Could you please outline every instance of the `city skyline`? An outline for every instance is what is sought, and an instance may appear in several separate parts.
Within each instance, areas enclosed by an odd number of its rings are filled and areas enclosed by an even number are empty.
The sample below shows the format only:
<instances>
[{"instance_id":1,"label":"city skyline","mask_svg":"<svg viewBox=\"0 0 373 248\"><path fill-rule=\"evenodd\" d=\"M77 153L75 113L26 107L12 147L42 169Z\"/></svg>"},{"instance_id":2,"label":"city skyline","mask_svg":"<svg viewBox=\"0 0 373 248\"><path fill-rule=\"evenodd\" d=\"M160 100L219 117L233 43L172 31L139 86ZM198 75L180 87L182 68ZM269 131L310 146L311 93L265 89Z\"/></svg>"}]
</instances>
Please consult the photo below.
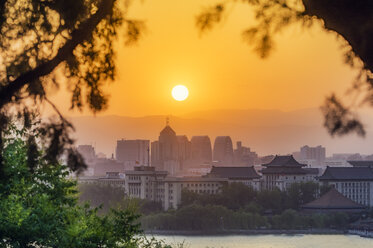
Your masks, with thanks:
<instances>
[{"instance_id":1,"label":"city skyline","mask_svg":"<svg viewBox=\"0 0 373 248\"><path fill-rule=\"evenodd\" d=\"M288 112L272 111L220 111L204 112L200 114L182 118L171 115L171 125L177 133L184 134L189 137L201 135L208 135L213 142L216 136L229 135L234 141L241 141L260 154L290 154L302 146L307 144L313 146L322 145L328 148L327 154L347 152L370 154L373 143L372 135L368 125L368 132L366 138L360 138L353 134L341 138L339 137L332 138L321 125L317 124L322 121L318 108L305 111ZM77 144L96 144L97 149L110 156L115 150L115 143L117 139L148 139L152 141L156 140L159 132L164 127L166 116L156 116L137 118L115 116L100 116L96 117L76 117L71 119L76 128ZM90 130L86 129L87 124L92 128Z\"/></svg>"}]
</instances>

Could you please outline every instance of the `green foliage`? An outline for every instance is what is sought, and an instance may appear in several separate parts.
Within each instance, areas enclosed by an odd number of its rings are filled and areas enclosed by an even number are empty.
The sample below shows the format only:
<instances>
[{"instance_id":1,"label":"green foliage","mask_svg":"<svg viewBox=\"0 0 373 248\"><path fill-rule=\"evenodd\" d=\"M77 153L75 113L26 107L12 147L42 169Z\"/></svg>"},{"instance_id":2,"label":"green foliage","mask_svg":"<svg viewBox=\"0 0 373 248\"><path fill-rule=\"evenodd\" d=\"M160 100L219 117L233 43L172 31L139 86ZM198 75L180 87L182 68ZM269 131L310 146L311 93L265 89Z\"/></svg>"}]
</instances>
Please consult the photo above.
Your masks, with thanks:
<instances>
[{"instance_id":1,"label":"green foliage","mask_svg":"<svg viewBox=\"0 0 373 248\"><path fill-rule=\"evenodd\" d=\"M3 137L4 147L2 154L4 158L4 170L6 178L0 185L0 247L57 247L61 248L118 247L171 247L154 240L149 240L141 236L140 226L138 222L138 216L132 208L118 209L110 209L106 215L98 215L99 208L92 208L88 204L78 205L78 197L76 182L68 178L71 171L65 166L58 163L50 164L44 157L42 152L37 149L37 156L35 156L35 166L32 170L27 164L28 156L28 144L24 137L26 131L14 129L7 132L7 136Z\"/></svg>"},{"instance_id":2,"label":"green foliage","mask_svg":"<svg viewBox=\"0 0 373 248\"><path fill-rule=\"evenodd\" d=\"M274 213L280 213L289 208L298 210L300 206L317 198L320 189L318 183L308 182L306 183L295 183L291 185L287 191L281 191L277 189L257 191L253 190L252 188L240 183L234 183L224 186L221 193L212 195L208 194L199 194L188 191L182 191L181 203L180 207L187 206L191 204L197 204L205 206L208 205L220 205L232 210L244 209L250 212L265 213L265 212Z\"/></svg>"},{"instance_id":3,"label":"green foliage","mask_svg":"<svg viewBox=\"0 0 373 248\"><path fill-rule=\"evenodd\" d=\"M96 207L100 207L100 213L107 213L111 208L128 209L135 209L141 214L148 214L161 211L162 209L161 203L147 200L143 199L133 198L125 198L123 188L104 184L87 184L83 183L78 185L79 197L80 203L89 202L91 206Z\"/></svg>"},{"instance_id":4,"label":"green foliage","mask_svg":"<svg viewBox=\"0 0 373 248\"><path fill-rule=\"evenodd\" d=\"M353 219L345 214L341 213L321 214L316 214L308 215L297 212L300 206L313 200L319 196L320 187L317 183L308 182L306 183L295 183L290 186L288 191L272 190L254 191L253 189L242 184L233 184L227 185L223 188L221 193L213 195L203 194L199 194L188 191L182 191L182 196L180 208L172 211L155 213L141 217L141 221L142 227L147 230L202 230L249 229L295 229L326 228L345 229ZM320 188L325 191L325 187Z\"/></svg>"},{"instance_id":5,"label":"green foliage","mask_svg":"<svg viewBox=\"0 0 373 248\"><path fill-rule=\"evenodd\" d=\"M127 18L127 13L131 0L50 0L46 1L34 0L1 0L0 5L0 149L3 150L2 132L6 130L12 119L24 117L25 120L33 120L36 114L40 114L40 107L44 104L50 104L58 117L38 126L44 130L38 134L44 138L43 142L46 158L50 163L55 164L60 156L66 153L68 167L74 171L84 170L85 165L83 160L73 147L74 140L70 136L70 132L74 131L72 124L64 118L55 105L48 99L51 89L59 89L60 84L65 84L66 88L71 94L70 105L72 109L82 110L84 106L95 113L103 110L107 107L108 97L103 91L104 83L115 79L115 59L114 42L118 36L118 29L124 25L125 29L126 44L132 44L140 38L144 25L141 21ZM0 152L0 179L3 175L3 159ZM32 149L34 141L32 137L28 140L30 153ZM29 122L25 121L24 126L28 127ZM28 164L32 168L32 158Z\"/></svg>"},{"instance_id":6,"label":"green foliage","mask_svg":"<svg viewBox=\"0 0 373 248\"><path fill-rule=\"evenodd\" d=\"M211 205L204 206L194 204L186 206L174 211L163 213L153 214L142 217L141 222L144 229L178 230L213 230L236 229L249 229L258 228L265 225L266 221L265 218L256 213L250 213L230 210L223 206Z\"/></svg>"},{"instance_id":7,"label":"green foliage","mask_svg":"<svg viewBox=\"0 0 373 248\"><path fill-rule=\"evenodd\" d=\"M244 211L233 211L223 206L211 205L204 206L194 204L179 208L178 210L143 216L141 220L142 227L146 230L233 230L273 229L304 229L317 228L321 229L325 228L346 229L351 221L349 216L343 213L317 214L305 215L294 210L288 209L277 215L265 216L255 213Z\"/></svg>"},{"instance_id":8,"label":"green foliage","mask_svg":"<svg viewBox=\"0 0 373 248\"><path fill-rule=\"evenodd\" d=\"M226 207L230 209L237 210L245 206L255 199L256 193L252 188L240 183L233 183L222 187L222 192L218 194L200 194L185 190L182 193L181 202L181 206L186 206L194 203L204 205L212 204L213 205L221 205Z\"/></svg>"}]
</instances>

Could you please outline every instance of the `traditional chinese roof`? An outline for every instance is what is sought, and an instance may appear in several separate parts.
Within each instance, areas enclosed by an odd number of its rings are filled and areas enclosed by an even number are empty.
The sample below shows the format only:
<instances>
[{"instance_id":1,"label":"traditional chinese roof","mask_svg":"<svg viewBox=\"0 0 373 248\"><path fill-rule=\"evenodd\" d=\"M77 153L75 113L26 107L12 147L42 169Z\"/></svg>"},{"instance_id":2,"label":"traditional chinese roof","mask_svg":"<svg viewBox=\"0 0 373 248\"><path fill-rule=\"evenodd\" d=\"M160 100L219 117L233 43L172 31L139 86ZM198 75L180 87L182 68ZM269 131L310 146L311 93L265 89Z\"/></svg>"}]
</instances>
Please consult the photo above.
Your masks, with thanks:
<instances>
[{"instance_id":1,"label":"traditional chinese roof","mask_svg":"<svg viewBox=\"0 0 373 248\"><path fill-rule=\"evenodd\" d=\"M362 205L357 203L346 197L339 192L334 188L332 188L332 189L319 198L313 201L302 206L302 209L309 210L332 210L336 211L341 210L362 210L366 207Z\"/></svg>"},{"instance_id":2,"label":"traditional chinese roof","mask_svg":"<svg viewBox=\"0 0 373 248\"><path fill-rule=\"evenodd\" d=\"M262 164L262 166L269 167L275 166L277 167L281 166L290 167L303 167L307 165L305 164L301 164L297 161L296 161L292 155L281 156L277 155L276 155L274 159L269 163L265 164Z\"/></svg>"},{"instance_id":3,"label":"traditional chinese roof","mask_svg":"<svg viewBox=\"0 0 373 248\"><path fill-rule=\"evenodd\" d=\"M165 182L189 182L198 183L202 183L207 182L205 183L214 182L226 182L229 180L226 178L217 178L199 177L166 177L162 180Z\"/></svg>"},{"instance_id":4,"label":"traditional chinese roof","mask_svg":"<svg viewBox=\"0 0 373 248\"><path fill-rule=\"evenodd\" d=\"M368 167L327 167L327 168L323 174L323 175L319 177L319 180L369 180L373 180L373 169Z\"/></svg>"},{"instance_id":5,"label":"traditional chinese roof","mask_svg":"<svg viewBox=\"0 0 373 248\"><path fill-rule=\"evenodd\" d=\"M244 166L238 167L229 167L213 166L210 172L207 176L208 177L213 177L217 178L218 177L222 178L237 179L257 179L261 177L255 170L253 166L249 167L242 167Z\"/></svg>"},{"instance_id":6,"label":"traditional chinese roof","mask_svg":"<svg viewBox=\"0 0 373 248\"><path fill-rule=\"evenodd\" d=\"M300 167L284 167L280 166L278 167L269 167L265 168L260 171L263 174L281 174L294 175L305 174L303 175L309 174L308 171Z\"/></svg>"},{"instance_id":7,"label":"traditional chinese roof","mask_svg":"<svg viewBox=\"0 0 373 248\"><path fill-rule=\"evenodd\" d=\"M319 169L317 168L302 168L307 171L307 174L314 175L318 175L319 173Z\"/></svg>"},{"instance_id":8,"label":"traditional chinese roof","mask_svg":"<svg viewBox=\"0 0 373 248\"><path fill-rule=\"evenodd\" d=\"M373 167L373 161L346 161L350 164L355 167Z\"/></svg>"},{"instance_id":9,"label":"traditional chinese roof","mask_svg":"<svg viewBox=\"0 0 373 248\"><path fill-rule=\"evenodd\" d=\"M262 174L287 174L291 175L308 174L312 174L311 171L306 171L308 170L301 168L307 165L301 164L295 160L293 156L291 155L284 156L280 156L276 155L274 159L269 163L261 165L267 168L265 168L261 170Z\"/></svg>"}]
</instances>

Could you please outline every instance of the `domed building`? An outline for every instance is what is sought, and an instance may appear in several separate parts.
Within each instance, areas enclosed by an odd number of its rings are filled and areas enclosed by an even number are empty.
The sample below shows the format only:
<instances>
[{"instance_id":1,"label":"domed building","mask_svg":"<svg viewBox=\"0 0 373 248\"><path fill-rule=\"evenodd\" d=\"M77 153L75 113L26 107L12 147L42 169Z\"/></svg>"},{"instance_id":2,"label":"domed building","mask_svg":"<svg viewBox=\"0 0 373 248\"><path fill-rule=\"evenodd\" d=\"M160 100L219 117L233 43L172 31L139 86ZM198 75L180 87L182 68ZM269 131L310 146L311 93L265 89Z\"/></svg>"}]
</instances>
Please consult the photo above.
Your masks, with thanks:
<instances>
[{"instance_id":1,"label":"domed building","mask_svg":"<svg viewBox=\"0 0 373 248\"><path fill-rule=\"evenodd\" d=\"M160 132L159 139L158 138L159 144L160 157L163 161L170 160L177 160L178 158L178 142L176 134L176 132L167 124L165 128Z\"/></svg>"},{"instance_id":2,"label":"domed building","mask_svg":"<svg viewBox=\"0 0 373 248\"><path fill-rule=\"evenodd\" d=\"M160 133L158 140L151 143L151 156L152 166L156 167L159 170L166 170L172 175L176 174L182 171L184 162L190 157L190 142L185 135L181 135L177 136L175 131L171 128L167 119L166 125Z\"/></svg>"}]
</instances>

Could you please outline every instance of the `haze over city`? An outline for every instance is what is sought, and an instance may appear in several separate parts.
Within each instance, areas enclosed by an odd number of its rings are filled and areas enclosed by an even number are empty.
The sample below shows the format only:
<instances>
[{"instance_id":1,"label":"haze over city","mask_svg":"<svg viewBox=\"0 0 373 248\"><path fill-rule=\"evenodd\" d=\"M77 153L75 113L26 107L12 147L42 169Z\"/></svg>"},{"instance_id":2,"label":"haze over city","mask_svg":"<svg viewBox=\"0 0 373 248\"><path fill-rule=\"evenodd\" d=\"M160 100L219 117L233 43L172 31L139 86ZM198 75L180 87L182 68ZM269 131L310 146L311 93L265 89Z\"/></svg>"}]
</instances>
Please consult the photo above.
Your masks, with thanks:
<instances>
[{"instance_id":1,"label":"haze over city","mask_svg":"<svg viewBox=\"0 0 373 248\"><path fill-rule=\"evenodd\" d=\"M319 108L332 92L349 99L345 94L350 87L358 72L344 63L344 41L334 34L321 28L319 21L310 28L305 29L299 24L294 24L276 36L274 50L268 58L262 59L244 41L241 34L253 19L249 6L239 3L232 8L221 24L212 30L202 34L195 27L194 22L197 12L210 4L194 0L181 3L177 1L164 0L156 1L135 2L129 13L133 18L145 20L146 31L137 45L127 47L123 46L124 41L122 37L115 43L117 51L116 62L118 67L116 80L103 88L110 97L107 110L95 114L96 118L88 120L100 131L89 134L85 132L84 121L85 117L72 119L77 126L76 138L79 144L87 143L92 144L109 156L114 150L115 139L140 137L153 140L164 123L165 116L176 116L171 121L176 130L191 137L197 134L206 134L214 137L222 134L231 135L234 140L239 138L245 143L262 154L277 153L288 153L303 144L322 144L328 147L328 152L356 152L369 153L372 145L370 127L373 121L370 109L364 112L362 116L368 130L366 139L357 138L354 134L344 137L331 138L323 127L323 120ZM52 98L63 113L71 117L94 116L86 109L82 112L69 110L70 104L65 104L70 95L62 87ZM184 101L175 101L171 95L172 87L183 83L189 90L189 97ZM288 141L285 145L281 143L284 139Z\"/></svg>"},{"instance_id":2,"label":"haze over city","mask_svg":"<svg viewBox=\"0 0 373 248\"><path fill-rule=\"evenodd\" d=\"M306 248L371 248L373 233L373 1L328 0L156 0L1 0L0 8L0 247L31 247L190 248L258 248L281 247Z\"/></svg>"}]
</instances>

